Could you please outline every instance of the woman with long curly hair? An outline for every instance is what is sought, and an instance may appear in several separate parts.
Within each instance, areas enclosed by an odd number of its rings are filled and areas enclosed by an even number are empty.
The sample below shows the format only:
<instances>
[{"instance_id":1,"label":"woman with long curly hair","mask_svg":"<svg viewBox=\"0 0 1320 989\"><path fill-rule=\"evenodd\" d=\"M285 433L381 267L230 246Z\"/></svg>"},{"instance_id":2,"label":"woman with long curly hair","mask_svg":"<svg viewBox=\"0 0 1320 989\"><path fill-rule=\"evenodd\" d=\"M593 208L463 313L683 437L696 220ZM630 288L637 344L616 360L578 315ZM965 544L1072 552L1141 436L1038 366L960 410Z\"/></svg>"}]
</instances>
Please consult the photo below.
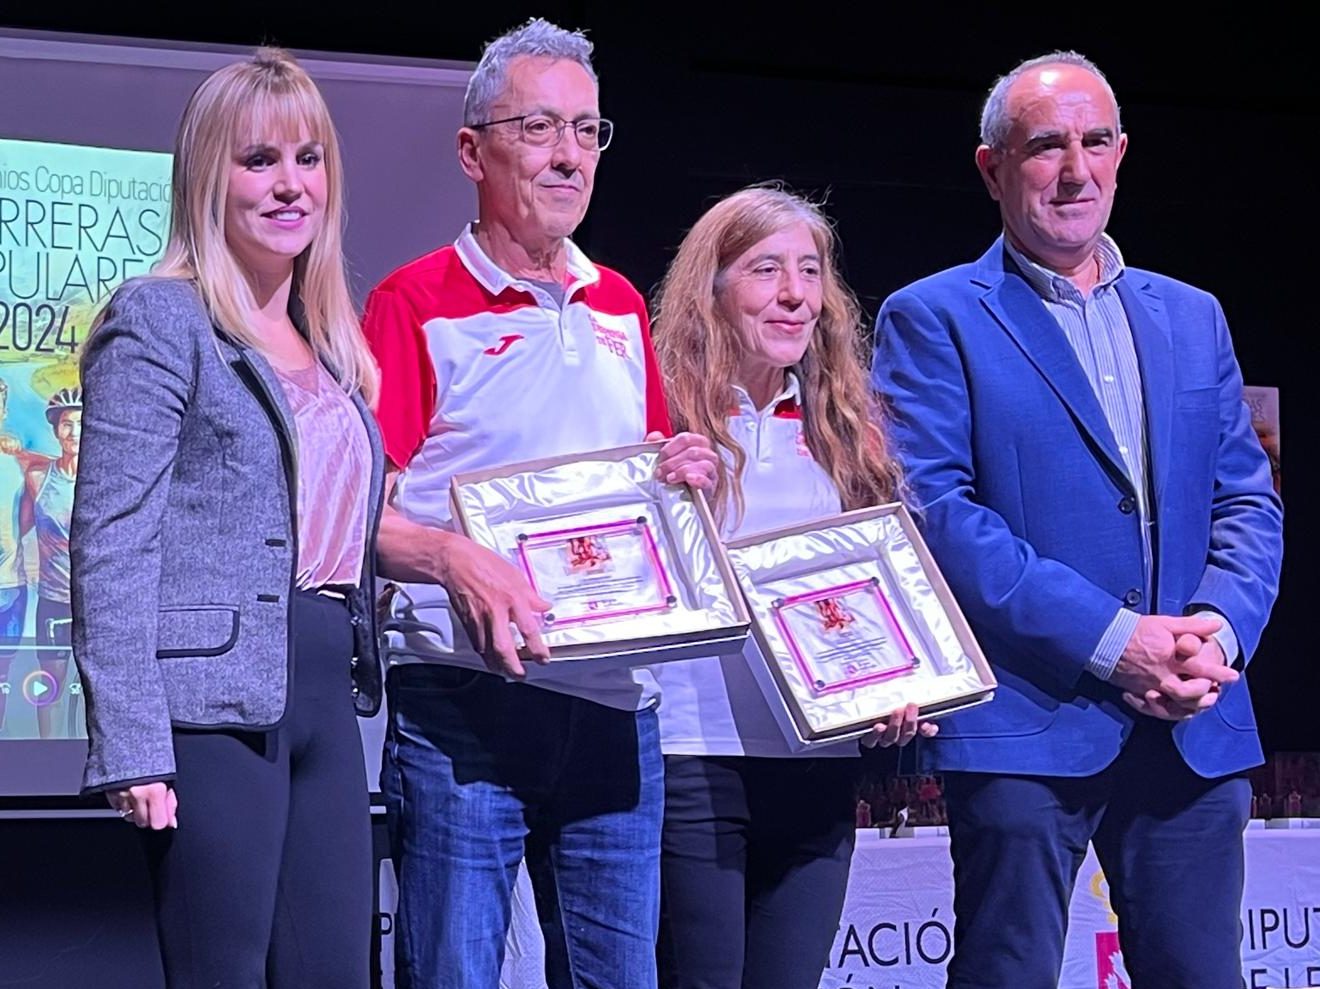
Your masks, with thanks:
<instances>
[{"instance_id":1,"label":"woman with long curly hair","mask_svg":"<svg viewBox=\"0 0 1320 989\"><path fill-rule=\"evenodd\" d=\"M882 411L870 392L863 369L860 307L836 271L836 239L829 222L815 204L778 188L758 186L739 191L716 204L699 219L680 245L659 293L655 323L656 347L676 428L708 436L722 455L712 500L726 538L892 501L900 496L903 476L886 440ZM662 854L662 983L675 989L806 989L817 985L842 909L855 834L854 795L859 749L855 740L800 754L790 749L747 665L763 661L750 643L745 654L660 665L662 748L666 757L666 801ZM910 705L875 727L862 744L902 745L933 730Z\"/></svg>"}]
</instances>

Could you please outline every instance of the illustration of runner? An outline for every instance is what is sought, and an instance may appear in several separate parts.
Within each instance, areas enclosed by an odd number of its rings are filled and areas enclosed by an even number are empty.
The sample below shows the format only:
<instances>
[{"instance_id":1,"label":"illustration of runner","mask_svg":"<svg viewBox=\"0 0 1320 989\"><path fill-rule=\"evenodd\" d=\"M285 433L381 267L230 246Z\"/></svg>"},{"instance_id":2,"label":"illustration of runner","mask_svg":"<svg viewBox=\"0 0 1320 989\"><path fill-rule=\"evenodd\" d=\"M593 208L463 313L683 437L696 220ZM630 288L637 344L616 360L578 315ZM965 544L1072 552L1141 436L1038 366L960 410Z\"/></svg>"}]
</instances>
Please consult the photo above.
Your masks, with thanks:
<instances>
[{"instance_id":1,"label":"illustration of runner","mask_svg":"<svg viewBox=\"0 0 1320 989\"><path fill-rule=\"evenodd\" d=\"M4 728L8 696L13 688L10 676L12 662L24 631L28 599L28 584L23 555L20 513L27 471L44 466L51 462L50 458L25 449L20 439L4 430L8 414L9 384L0 377L0 732Z\"/></svg>"}]
</instances>

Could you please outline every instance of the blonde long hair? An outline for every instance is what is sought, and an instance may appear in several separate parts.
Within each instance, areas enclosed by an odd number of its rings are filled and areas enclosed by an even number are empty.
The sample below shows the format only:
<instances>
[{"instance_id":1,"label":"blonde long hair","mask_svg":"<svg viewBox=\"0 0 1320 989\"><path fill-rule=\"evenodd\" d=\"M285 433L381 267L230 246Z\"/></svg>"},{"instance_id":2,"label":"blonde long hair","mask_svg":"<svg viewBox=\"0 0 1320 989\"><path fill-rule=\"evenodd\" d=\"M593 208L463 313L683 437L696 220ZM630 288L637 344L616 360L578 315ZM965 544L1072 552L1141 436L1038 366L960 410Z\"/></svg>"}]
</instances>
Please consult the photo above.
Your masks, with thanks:
<instances>
[{"instance_id":1,"label":"blonde long hair","mask_svg":"<svg viewBox=\"0 0 1320 989\"><path fill-rule=\"evenodd\" d=\"M342 249L344 220L342 158L337 135L326 104L315 84L287 51L263 46L248 60L226 66L209 75L192 95L182 117L175 147L170 232L163 256L152 269L153 276L188 279L195 283L213 320L229 337L260 350L261 342L247 327L247 314L257 306L251 288L225 239L225 206L233 151L256 134L311 135L323 145L327 190L322 228L310 245L295 259L292 290L302 306L309 343L316 355L334 370L346 391L361 391L368 402L376 400L380 375L362 334L347 284Z\"/></svg>"},{"instance_id":2,"label":"blonde long hair","mask_svg":"<svg viewBox=\"0 0 1320 989\"><path fill-rule=\"evenodd\" d=\"M733 389L745 348L739 329L724 315L720 302L723 274L736 259L762 239L797 223L807 224L821 257L822 309L806 353L794 370L801 382L803 425L807 448L836 485L846 510L892 501L901 494L902 472L885 439L883 408L868 385L862 348L861 308L836 271L837 241L832 226L815 203L779 188L755 185L728 196L706 212L685 236L664 278L655 304L655 345L676 428L704 435L733 459L731 471L720 458L713 501L722 520L731 503L739 520L745 509L741 481L747 455L732 437L727 420L737 401Z\"/></svg>"}]
</instances>

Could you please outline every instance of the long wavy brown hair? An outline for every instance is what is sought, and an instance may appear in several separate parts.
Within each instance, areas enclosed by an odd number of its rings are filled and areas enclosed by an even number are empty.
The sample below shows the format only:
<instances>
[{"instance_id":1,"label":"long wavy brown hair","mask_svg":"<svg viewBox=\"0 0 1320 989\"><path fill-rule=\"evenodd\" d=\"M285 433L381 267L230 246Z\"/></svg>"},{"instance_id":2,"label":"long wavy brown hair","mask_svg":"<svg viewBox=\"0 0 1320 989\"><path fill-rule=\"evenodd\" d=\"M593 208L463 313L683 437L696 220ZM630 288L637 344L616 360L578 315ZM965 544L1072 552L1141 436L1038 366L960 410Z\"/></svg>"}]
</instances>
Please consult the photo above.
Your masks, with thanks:
<instances>
[{"instance_id":1,"label":"long wavy brown hair","mask_svg":"<svg viewBox=\"0 0 1320 989\"><path fill-rule=\"evenodd\" d=\"M737 402L733 389L745 349L741 333L721 306L722 276L735 260L764 238L801 222L808 225L821 257L822 309L803 359L793 369L801 382L803 426L807 447L837 487L846 510L894 501L901 495L902 472L887 443L884 412L866 379L861 306L837 273L837 240L832 226L818 206L795 194L776 187L752 186L719 201L702 216L683 239L659 289L655 307L655 345L676 428L704 435L733 461L731 471L720 458L713 500L718 517L724 521L732 504L736 521L742 519L745 506L740 480L748 457L729 432L728 419Z\"/></svg>"}]
</instances>

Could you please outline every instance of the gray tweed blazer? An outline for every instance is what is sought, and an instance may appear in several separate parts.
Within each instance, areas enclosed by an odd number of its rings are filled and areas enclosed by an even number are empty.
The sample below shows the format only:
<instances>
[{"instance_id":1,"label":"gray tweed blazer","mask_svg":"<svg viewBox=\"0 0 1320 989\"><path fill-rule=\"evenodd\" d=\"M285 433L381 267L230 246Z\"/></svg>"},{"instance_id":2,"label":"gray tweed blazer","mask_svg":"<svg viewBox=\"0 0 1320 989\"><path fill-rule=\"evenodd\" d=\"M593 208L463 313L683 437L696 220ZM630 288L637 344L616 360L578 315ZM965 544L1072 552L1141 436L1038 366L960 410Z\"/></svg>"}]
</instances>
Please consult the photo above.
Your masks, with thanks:
<instances>
[{"instance_id":1,"label":"gray tweed blazer","mask_svg":"<svg viewBox=\"0 0 1320 989\"><path fill-rule=\"evenodd\" d=\"M87 341L82 370L84 413L79 468L70 534L74 656L85 687L89 744L83 792L174 777L172 728L262 730L276 726L284 715L288 682L290 606L296 575L296 429L275 372L259 353L218 335L194 286L182 279L143 278L123 286L113 297L102 325ZM360 713L371 714L380 704L380 671L370 591L374 580L374 540L382 501L384 456L378 432L361 396L353 396L369 435L373 461L362 584L351 597L357 637L353 692Z\"/></svg>"}]
</instances>

